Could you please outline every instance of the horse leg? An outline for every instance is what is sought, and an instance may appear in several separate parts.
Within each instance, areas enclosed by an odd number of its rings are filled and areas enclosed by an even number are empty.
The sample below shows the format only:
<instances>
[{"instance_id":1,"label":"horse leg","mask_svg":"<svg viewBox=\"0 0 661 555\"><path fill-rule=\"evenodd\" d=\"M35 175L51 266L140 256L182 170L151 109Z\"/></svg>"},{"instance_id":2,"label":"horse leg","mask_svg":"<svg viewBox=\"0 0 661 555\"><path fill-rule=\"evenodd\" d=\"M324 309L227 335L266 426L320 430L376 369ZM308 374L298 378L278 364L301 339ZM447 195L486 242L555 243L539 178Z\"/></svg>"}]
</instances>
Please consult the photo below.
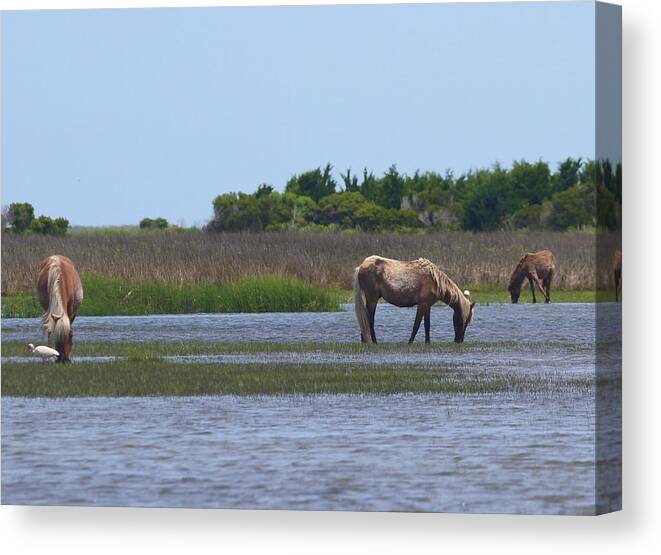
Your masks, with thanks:
<instances>
[{"instance_id":1,"label":"horse leg","mask_svg":"<svg viewBox=\"0 0 661 555\"><path fill-rule=\"evenodd\" d=\"M430 343L430 317L431 307L428 307L424 315L424 319L425 339L425 343L428 344Z\"/></svg>"},{"instance_id":2,"label":"horse leg","mask_svg":"<svg viewBox=\"0 0 661 555\"><path fill-rule=\"evenodd\" d=\"M374 325L375 323L375 313L378 302L378 297L374 300L367 300L366 304L368 313L368 317L370 329L370 335L373 343L376 344L377 342Z\"/></svg>"},{"instance_id":3,"label":"horse leg","mask_svg":"<svg viewBox=\"0 0 661 555\"><path fill-rule=\"evenodd\" d=\"M409 340L409 344L413 343L419 329L422 318L424 314L424 311L420 304L418 305L416 313L415 321L412 333Z\"/></svg>"},{"instance_id":4,"label":"horse leg","mask_svg":"<svg viewBox=\"0 0 661 555\"><path fill-rule=\"evenodd\" d=\"M415 322L413 325L413 331L411 332L411 336L408 343L413 343L420 327L420 323L422 319L424 313L422 307L418 304L418 309L415 314Z\"/></svg>"},{"instance_id":5,"label":"horse leg","mask_svg":"<svg viewBox=\"0 0 661 555\"><path fill-rule=\"evenodd\" d=\"M529 277L529 282L532 294L533 299L533 303L537 303L536 299L534 285L532 277Z\"/></svg>"},{"instance_id":6,"label":"horse leg","mask_svg":"<svg viewBox=\"0 0 661 555\"><path fill-rule=\"evenodd\" d=\"M549 303L550 299L545 289L545 287L539 277L535 274L531 277L535 285L536 284L540 291L544 296L545 300L545 303ZM531 286L532 288L532 284L531 282Z\"/></svg>"},{"instance_id":7,"label":"horse leg","mask_svg":"<svg viewBox=\"0 0 661 555\"><path fill-rule=\"evenodd\" d=\"M618 302L619 302L619 295L620 283L620 279L616 274L615 276L615 301Z\"/></svg>"}]
</instances>

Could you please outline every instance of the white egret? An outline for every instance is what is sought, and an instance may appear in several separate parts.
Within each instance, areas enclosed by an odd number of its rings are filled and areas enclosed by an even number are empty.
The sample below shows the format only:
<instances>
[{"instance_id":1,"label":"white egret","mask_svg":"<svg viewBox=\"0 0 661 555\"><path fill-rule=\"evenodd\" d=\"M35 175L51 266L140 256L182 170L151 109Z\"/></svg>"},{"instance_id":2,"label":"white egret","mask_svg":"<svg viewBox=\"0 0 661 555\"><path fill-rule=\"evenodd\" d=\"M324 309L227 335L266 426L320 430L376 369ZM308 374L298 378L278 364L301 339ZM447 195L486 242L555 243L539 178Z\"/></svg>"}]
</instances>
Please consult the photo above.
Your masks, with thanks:
<instances>
[{"instance_id":1,"label":"white egret","mask_svg":"<svg viewBox=\"0 0 661 555\"><path fill-rule=\"evenodd\" d=\"M41 357L44 364L49 358L55 357L59 357L59 352L56 350L47 346L39 346L35 347L31 342L27 346L28 350L34 354Z\"/></svg>"}]
</instances>

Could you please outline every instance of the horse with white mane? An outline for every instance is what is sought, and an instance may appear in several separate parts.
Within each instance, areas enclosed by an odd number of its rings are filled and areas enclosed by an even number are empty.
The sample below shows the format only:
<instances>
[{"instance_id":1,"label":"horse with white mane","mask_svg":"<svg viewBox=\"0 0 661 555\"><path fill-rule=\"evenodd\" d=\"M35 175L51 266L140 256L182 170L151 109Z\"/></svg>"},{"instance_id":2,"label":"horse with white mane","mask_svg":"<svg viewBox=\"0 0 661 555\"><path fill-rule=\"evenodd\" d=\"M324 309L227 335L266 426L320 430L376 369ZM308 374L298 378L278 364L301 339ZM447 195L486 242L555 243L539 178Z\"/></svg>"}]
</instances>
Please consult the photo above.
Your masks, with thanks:
<instances>
[{"instance_id":1,"label":"horse with white mane","mask_svg":"<svg viewBox=\"0 0 661 555\"><path fill-rule=\"evenodd\" d=\"M37 293L39 301L45 312L42 317L43 328L48 337L48 342L53 345L58 352L57 362L69 362L71 354L73 339L72 323L75 319L77 311L83 299L83 290L81 281L72 261L67 257L60 255L52 255L42 261L37 280Z\"/></svg>"},{"instance_id":2,"label":"horse with white mane","mask_svg":"<svg viewBox=\"0 0 661 555\"><path fill-rule=\"evenodd\" d=\"M425 342L430 344L430 313L432 305L440 300L452 308L454 312L453 320L455 335L455 342L463 342L467 326L471 321L475 302L471 303L457 285L433 263L423 258L411 261L400 261L377 256L369 256L354 272L354 295L355 313L361 332L361 342L377 342L374 329L375 310L380 297L397 307L408 307L417 306L415 321L409 344L414 341L423 317L425 326Z\"/></svg>"}]
</instances>

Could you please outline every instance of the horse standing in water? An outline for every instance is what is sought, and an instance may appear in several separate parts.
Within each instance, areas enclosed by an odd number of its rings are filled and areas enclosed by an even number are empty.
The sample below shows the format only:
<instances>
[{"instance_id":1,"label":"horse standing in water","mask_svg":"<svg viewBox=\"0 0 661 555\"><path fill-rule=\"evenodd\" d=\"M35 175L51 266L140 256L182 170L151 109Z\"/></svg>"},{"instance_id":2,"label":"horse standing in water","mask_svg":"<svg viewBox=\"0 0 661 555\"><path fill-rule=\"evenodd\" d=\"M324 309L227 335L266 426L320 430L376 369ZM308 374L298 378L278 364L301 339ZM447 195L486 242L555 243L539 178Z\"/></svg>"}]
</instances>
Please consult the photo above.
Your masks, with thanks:
<instances>
[{"instance_id":1,"label":"horse standing in water","mask_svg":"<svg viewBox=\"0 0 661 555\"><path fill-rule=\"evenodd\" d=\"M618 249L614 252L612 261L613 271L615 287L615 301L618 302L621 296L622 272L622 252Z\"/></svg>"},{"instance_id":2,"label":"horse standing in water","mask_svg":"<svg viewBox=\"0 0 661 555\"><path fill-rule=\"evenodd\" d=\"M549 250L543 250L538 252L528 253L521 258L512 274L508 288L511 296L511 302L516 304L519 298L522 284L527 277L532 293L533 299L533 303L536 303L535 284L545 297L545 303L551 303L550 295L551 283L555 269L556 261L554 254Z\"/></svg>"},{"instance_id":3,"label":"horse standing in water","mask_svg":"<svg viewBox=\"0 0 661 555\"><path fill-rule=\"evenodd\" d=\"M63 255L52 255L42 261L37 282L37 294L41 305L45 311L42 318L44 332L48 334L48 341L59 353L56 362L66 362L70 361L73 340L72 324L76 316L77 311L83 299L83 288L78 274L71 260Z\"/></svg>"},{"instance_id":4,"label":"horse standing in water","mask_svg":"<svg viewBox=\"0 0 661 555\"><path fill-rule=\"evenodd\" d=\"M466 329L471 320L475 303L471 303L455 283L433 263L423 258L412 261L400 261L371 255L354 272L354 295L355 313L361 332L361 342L377 342L374 329L375 313L378 301L381 298L398 307L411 307L417 305L416 320L408 343L413 343L423 317L425 326L425 342L430 344L430 313L432 305L440 300L452 308L454 312L453 321L455 333L455 342L463 342Z\"/></svg>"}]
</instances>

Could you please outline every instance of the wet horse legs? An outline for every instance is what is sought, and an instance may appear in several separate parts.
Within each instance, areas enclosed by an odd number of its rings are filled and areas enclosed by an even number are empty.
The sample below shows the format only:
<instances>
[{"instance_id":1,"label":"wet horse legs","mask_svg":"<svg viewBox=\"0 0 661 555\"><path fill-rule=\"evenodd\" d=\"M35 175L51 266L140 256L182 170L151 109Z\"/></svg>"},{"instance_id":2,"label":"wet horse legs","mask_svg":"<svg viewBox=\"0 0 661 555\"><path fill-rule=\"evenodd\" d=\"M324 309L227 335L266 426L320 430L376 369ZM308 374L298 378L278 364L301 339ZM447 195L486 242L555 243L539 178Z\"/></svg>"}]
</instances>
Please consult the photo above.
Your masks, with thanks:
<instances>
[{"instance_id":1,"label":"wet horse legs","mask_svg":"<svg viewBox=\"0 0 661 555\"><path fill-rule=\"evenodd\" d=\"M373 343L377 343L374 326L375 322L375 313L378 302L378 298L375 300L368 300L366 303L367 308L370 331L371 338Z\"/></svg>"},{"instance_id":2,"label":"wet horse legs","mask_svg":"<svg viewBox=\"0 0 661 555\"><path fill-rule=\"evenodd\" d=\"M418 305L413 329L409 340L409 344L413 343L414 341L420 326L422 318L424 317L425 337L425 343L430 343L430 312L431 308Z\"/></svg>"},{"instance_id":3,"label":"wet horse legs","mask_svg":"<svg viewBox=\"0 0 661 555\"><path fill-rule=\"evenodd\" d=\"M416 313L414 326L409 340L409 344L413 343L419 329L422 318L424 314L424 311L420 304L419 306L418 304Z\"/></svg>"}]
</instances>

